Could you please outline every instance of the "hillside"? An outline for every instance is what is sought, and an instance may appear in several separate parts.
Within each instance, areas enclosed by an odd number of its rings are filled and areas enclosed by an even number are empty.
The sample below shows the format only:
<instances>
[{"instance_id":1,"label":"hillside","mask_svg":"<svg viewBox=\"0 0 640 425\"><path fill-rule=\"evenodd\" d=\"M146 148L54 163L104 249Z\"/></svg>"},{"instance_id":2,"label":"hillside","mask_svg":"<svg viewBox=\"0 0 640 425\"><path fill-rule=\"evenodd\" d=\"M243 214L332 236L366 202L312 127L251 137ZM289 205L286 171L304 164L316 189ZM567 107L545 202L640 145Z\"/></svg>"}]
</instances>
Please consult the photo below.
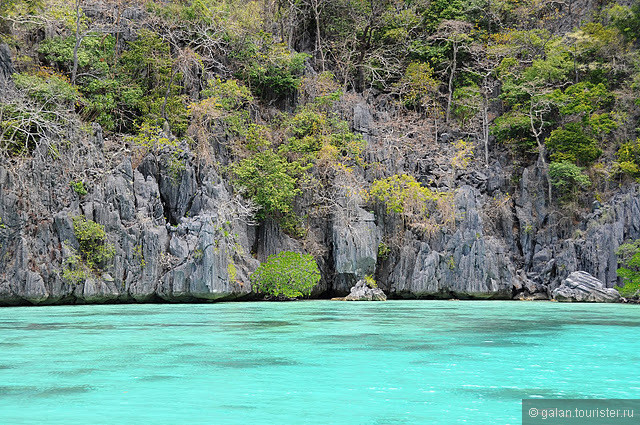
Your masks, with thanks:
<instances>
[{"instance_id":1,"label":"hillside","mask_svg":"<svg viewBox=\"0 0 640 425\"><path fill-rule=\"evenodd\" d=\"M567 2L455 0L305 0L299 1L179 0L10 0L0 8L0 305L217 300L252 298L250 275L270 256L286 250L313 255L322 275L313 297L344 295L356 281L370 275L389 296L415 298L545 298L571 271L585 270L612 287L619 283L617 248L640 236L640 3L572 0Z\"/></svg>"}]
</instances>

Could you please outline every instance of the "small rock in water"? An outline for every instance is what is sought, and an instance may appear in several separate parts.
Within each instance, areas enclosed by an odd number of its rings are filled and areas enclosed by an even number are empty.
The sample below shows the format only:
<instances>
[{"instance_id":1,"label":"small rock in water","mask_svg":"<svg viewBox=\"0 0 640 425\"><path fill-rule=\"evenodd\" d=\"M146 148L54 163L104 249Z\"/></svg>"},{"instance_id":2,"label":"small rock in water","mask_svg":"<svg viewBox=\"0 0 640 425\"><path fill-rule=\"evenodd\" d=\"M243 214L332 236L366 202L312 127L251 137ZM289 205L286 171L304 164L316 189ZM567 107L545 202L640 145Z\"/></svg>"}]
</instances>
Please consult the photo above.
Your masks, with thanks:
<instances>
[{"instance_id":1,"label":"small rock in water","mask_svg":"<svg viewBox=\"0 0 640 425\"><path fill-rule=\"evenodd\" d=\"M552 294L554 300L564 302L620 302L621 298L617 290L610 288L606 288L602 282L586 272L582 271L577 271L572 273L562 282L561 286L555 289Z\"/></svg>"},{"instance_id":2,"label":"small rock in water","mask_svg":"<svg viewBox=\"0 0 640 425\"><path fill-rule=\"evenodd\" d=\"M364 280L359 280L356 285L352 287L350 293L343 299L346 301L386 301L387 297L381 289L376 287L372 288L369 287Z\"/></svg>"}]
</instances>

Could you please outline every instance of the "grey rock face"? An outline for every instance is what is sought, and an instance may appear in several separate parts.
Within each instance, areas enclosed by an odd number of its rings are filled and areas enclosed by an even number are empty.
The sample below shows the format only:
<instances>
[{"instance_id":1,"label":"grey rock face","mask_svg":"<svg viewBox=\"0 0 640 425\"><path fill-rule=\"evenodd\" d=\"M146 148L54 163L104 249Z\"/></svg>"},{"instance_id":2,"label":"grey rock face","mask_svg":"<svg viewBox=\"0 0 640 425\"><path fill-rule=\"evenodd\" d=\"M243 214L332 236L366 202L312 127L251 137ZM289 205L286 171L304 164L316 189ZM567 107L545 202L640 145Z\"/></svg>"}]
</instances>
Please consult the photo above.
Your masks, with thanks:
<instances>
[{"instance_id":1,"label":"grey rock face","mask_svg":"<svg viewBox=\"0 0 640 425\"><path fill-rule=\"evenodd\" d=\"M364 280L359 280L356 285L352 287L350 293L343 299L346 301L386 301L387 297L381 289L376 287L372 288L369 287Z\"/></svg>"},{"instance_id":2,"label":"grey rock face","mask_svg":"<svg viewBox=\"0 0 640 425\"><path fill-rule=\"evenodd\" d=\"M167 168L160 159L156 174L148 172L148 165L133 170L130 159L125 157L123 161L90 187L90 193L80 199L67 184L72 178L65 174L65 164L54 163L50 169L36 167L23 174L0 169L0 251L0 305L170 301L185 301L231 299L246 296L251 290L248 277L259 263L249 255L251 227L245 223L240 201L232 195L212 167L203 172L203 182L195 189L195 169L187 158L176 190L164 175ZM114 246L116 256L101 269L92 270L77 284L66 282L62 276L69 260L80 254L72 218L81 215L104 226L108 243ZM26 197L31 187L39 187L39 180L51 178L54 186L65 192L65 200L59 200L59 210L50 216L42 198L34 196L28 208L17 200ZM102 143L88 143L93 158L100 158ZM197 214L189 218L187 212L193 209L197 198ZM179 222L174 226L167 222L165 213ZM31 218L40 215L45 218L39 224ZM165 180L164 192L156 177Z\"/></svg>"},{"instance_id":3,"label":"grey rock face","mask_svg":"<svg viewBox=\"0 0 640 425\"><path fill-rule=\"evenodd\" d=\"M2 43L0 46L0 80L8 78L15 72L11 57L11 53L7 44Z\"/></svg>"},{"instance_id":4,"label":"grey rock face","mask_svg":"<svg viewBox=\"0 0 640 425\"><path fill-rule=\"evenodd\" d=\"M348 182L336 182L336 204L330 215L309 218L309 237L303 241L286 235L273 218L256 224L248 220L251 209L230 187L213 164L228 164L231 160L222 143L212 142L210 163L194 155L185 144L178 154L167 149L140 159L124 151L114 152L96 124L89 135L77 134L72 148L83 152L61 152L61 158L76 158L71 161L37 159L50 157L42 153L23 165L0 168L0 305L120 302L201 301L244 298L251 293L249 276L260 262L281 251L313 252L324 275L313 296L333 293L345 295L355 286L354 298L370 297L360 281L371 274L389 296L413 298L488 298L515 299L580 298L562 282L576 269L588 272L604 284L599 296L614 296L609 290L618 282L616 249L627 240L640 238L640 187L628 186L610 199L569 215L557 207L557 200L548 201L546 171L540 162L524 169L516 185L509 161L496 159L486 167L474 163L463 171L450 164L451 142L467 136L449 131L431 146L415 128L397 130L381 127L393 115L361 97L345 109L345 116L353 116L353 128L370 143L364 155L369 167L353 167ZM374 180L401 173L413 174L423 186L456 192L450 208L455 223L426 234L374 204L354 196ZM78 255L79 244L73 229L73 216L83 216L102 225L117 254L102 270L94 270L81 284L70 284L61 277L68 262ZM83 196L73 192L68 182L82 180L90 192ZM7 70L11 57L0 49L0 68Z\"/></svg>"},{"instance_id":5,"label":"grey rock face","mask_svg":"<svg viewBox=\"0 0 640 425\"><path fill-rule=\"evenodd\" d=\"M338 210L334 215L333 222L333 252L335 276L333 289L337 291L345 291L365 276L374 274L377 260L377 253L379 241L379 233L375 223L374 215L357 206L353 206Z\"/></svg>"},{"instance_id":6,"label":"grey rock face","mask_svg":"<svg viewBox=\"0 0 640 425\"><path fill-rule=\"evenodd\" d=\"M372 126L373 118L367 104L363 102L360 102L355 105L353 109L353 126L354 130L362 134L366 138L369 136L372 130Z\"/></svg>"},{"instance_id":7,"label":"grey rock face","mask_svg":"<svg viewBox=\"0 0 640 425\"><path fill-rule=\"evenodd\" d=\"M389 260L393 264L383 282L386 289L404 297L417 297L500 298L511 298L511 282L515 272L514 265L510 262L508 250L504 243L495 237L485 236L484 225L477 206L478 190L464 185L457 193L454 200L456 219L455 229L450 233L442 228L435 241L420 241L410 232L405 232L398 254Z\"/></svg>"},{"instance_id":8,"label":"grey rock face","mask_svg":"<svg viewBox=\"0 0 640 425\"><path fill-rule=\"evenodd\" d=\"M619 302L621 298L617 290L610 288L606 288L602 282L591 275L583 271L577 271L570 274L562 283L559 287L553 290L553 298L558 301L567 302Z\"/></svg>"}]
</instances>

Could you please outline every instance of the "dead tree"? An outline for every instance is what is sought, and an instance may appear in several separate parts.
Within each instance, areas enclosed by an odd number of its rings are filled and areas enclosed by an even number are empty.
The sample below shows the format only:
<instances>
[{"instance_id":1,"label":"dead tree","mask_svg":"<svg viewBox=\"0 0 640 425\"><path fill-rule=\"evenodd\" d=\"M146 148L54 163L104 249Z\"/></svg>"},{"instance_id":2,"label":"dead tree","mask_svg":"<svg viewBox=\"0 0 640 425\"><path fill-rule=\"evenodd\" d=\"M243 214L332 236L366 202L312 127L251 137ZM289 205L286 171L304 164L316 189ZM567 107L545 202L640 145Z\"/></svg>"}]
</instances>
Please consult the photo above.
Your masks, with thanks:
<instances>
[{"instance_id":1,"label":"dead tree","mask_svg":"<svg viewBox=\"0 0 640 425\"><path fill-rule=\"evenodd\" d=\"M447 68L448 74L448 79L447 98L445 116L445 123L448 124L450 120L450 116L454 87L454 80L458 67L459 53L464 50L468 50L470 45L471 39L469 34L473 28L471 23L462 21L452 20L445 20L439 26L436 32L430 39L439 41L450 46L451 52L451 57Z\"/></svg>"}]
</instances>

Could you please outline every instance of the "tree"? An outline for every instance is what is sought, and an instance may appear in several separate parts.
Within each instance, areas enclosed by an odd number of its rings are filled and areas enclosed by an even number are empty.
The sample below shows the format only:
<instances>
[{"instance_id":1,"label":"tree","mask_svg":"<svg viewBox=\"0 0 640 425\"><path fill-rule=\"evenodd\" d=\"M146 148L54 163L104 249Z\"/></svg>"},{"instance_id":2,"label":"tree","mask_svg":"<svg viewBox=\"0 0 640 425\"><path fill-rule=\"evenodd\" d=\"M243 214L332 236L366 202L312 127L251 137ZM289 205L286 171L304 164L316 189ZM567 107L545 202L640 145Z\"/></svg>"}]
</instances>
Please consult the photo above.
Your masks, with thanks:
<instances>
[{"instance_id":1,"label":"tree","mask_svg":"<svg viewBox=\"0 0 640 425\"><path fill-rule=\"evenodd\" d=\"M445 20L439 26L437 32L430 38L447 44L451 50L451 57L447 68L448 72L448 78L447 99L445 117L445 123L449 124L454 88L454 81L458 67L459 53L463 50L468 50L471 40L470 33L473 27L471 23L463 21L451 20Z\"/></svg>"},{"instance_id":2,"label":"tree","mask_svg":"<svg viewBox=\"0 0 640 425\"><path fill-rule=\"evenodd\" d=\"M640 177L640 137L634 141L630 141L622 145L617 152L617 167L622 171L634 177Z\"/></svg>"},{"instance_id":3,"label":"tree","mask_svg":"<svg viewBox=\"0 0 640 425\"><path fill-rule=\"evenodd\" d=\"M324 3L322 0L310 0L314 18L315 23L315 27L316 33L315 38L316 64L318 61L318 54L322 73L325 72L325 59L324 52L322 46L321 28L320 17Z\"/></svg>"},{"instance_id":4,"label":"tree","mask_svg":"<svg viewBox=\"0 0 640 425\"><path fill-rule=\"evenodd\" d=\"M542 141L542 136L545 129L549 124L548 117L552 109L552 103L548 97L548 93L541 87L537 87L534 81L524 87L530 97L528 114L529 118L531 133L534 135L538 149L538 158L547 174L549 173L548 165L546 159L546 151L545 146ZM551 178L548 176L548 199L550 204L552 199L552 185Z\"/></svg>"},{"instance_id":5,"label":"tree","mask_svg":"<svg viewBox=\"0 0 640 425\"><path fill-rule=\"evenodd\" d=\"M259 152L249 158L244 159L232 167L232 171L235 183L244 188L246 195L250 198L260 207L259 219L278 214L286 216L293 214L293 199L301 192L297 187L297 180L293 175L290 164L283 158L267 148L264 152Z\"/></svg>"},{"instance_id":6,"label":"tree","mask_svg":"<svg viewBox=\"0 0 640 425\"><path fill-rule=\"evenodd\" d=\"M397 91L405 107L414 109L430 115L434 122L434 140L438 140L438 119L441 114L441 109L438 102L438 89L440 82L433 77L434 72L433 69L428 63L418 62L412 62L407 67L403 76L396 85Z\"/></svg>"},{"instance_id":7,"label":"tree","mask_svg":"<svg viewBox=\"0 0 640 425\"><path fill-rule=\"evenodd\" d=\"M616 252L619 257L619 261L623 267L618 268L617 271L618 276L622 278L625 286L616 288L624 297L637 297L640 292L640 239L639 239L632 242L626 243L620 246Z\"/></svg>"},{"instance_id":8,"label":"tree","mask_svg":"<svg viewBox=\"0 0 640 425\"><path fill-rule=\"evenodd\" d=\"M570 162L564 161L562 162L552 162L549 166L549 180L563 198L570 198L574 196L578 189L586 189L591 185L591 181L588 176L583 173L583 169Z\"/></svg>"},{"instance_id":9,"label":"tree","mask_svg":"<svg viewBox=\"0 0 640 425\"><path fill-rule=\"evenodd\" d=\"M106 17L109 15L110 3L114 3L118 11L116 17L110 17L113 22L108 24L95 22L89 23L86 18L82 6L83 3L87 3L87 0L74 0L75 27L74 32L75 42L73 52L73 62L71 74L71 83L75 85L78 74L78 67L79 61L78 56L79 50L84 39L91 33L114 34L118 36L125 29L120 24L121 13L124 0L108 0L100 8L98 12ZM114 57L117 50L117 39L114 49ZM96 8L96 3L91 5Z\"/></svg>"},{"instance_id":10,"label":"tree","mask_svg":"<svg viewBox=\"0 0 640 425\"><path fill-rule=\"evenodd\" d=\"M538 154L538 160L547 174L549 170L546 158L547 153L544 138L550 128L555 124L553 112L557 109L557 101L552 94L556 88L564 84L571 71L571 64L567 57L566 48L562 43L560 38L554 38L546 31L517 31L509 35L508 42L503 44L501 49L506 56L496 68L497 74L502 82L502 98L511 110L496 123L503 133L519 133L525 128L521 125L528 121L529 131L525 138L532 142L531 135L535 143L535 147ZM547 178L547 188L549 203L552 198L552 188L551 179ZM513 132L513 124L517 124L518 131ZM519 66L523 63L530 64L523 69ZM511 131L505 131L507 126L512 127ZM494 48L500 49L499 45Z\"/></svg>"},{"instance_id":11,"label":"tree","mask_svg":"<svg viewBox=\"0 0 640 425\"><path fill-rule=\"evenodd\" d=\"M489 140L491 120L489 114L489 109L492 97L497 88L495 73L497 68L501 62L502 58L501 52L492 45L475 43L472 47L471 52L475 66L469 67L468 72L480 79L478 90L481 97L480 111L481 119L482 137L484 148L485 166L489 165Z\"/></svg>"},{"instance_id":12,"label":"tree","mask_svg":"<svg viewBox=\"0 0 640 425\"><path fill-rule=\"evenodd\" d=\"M378 88L387 88L389 84L401 76L407 64L412 47L425 31L424 20L420 12L426 2L422 0L413 1L371 0L336 0L331 2L325 1L322 9L324 36L325 60L333 62L333 71L345 87L351 86L360 91L372 86Z\"/></svg>"},{"instance_id":13,"label":"tree","mask_svg":"<svg viewBox=\"0 0 640 425\"><path fill-rule=\"evenodd\" d=\"M310 295L312 289L319 281L321 276L317 264L312 255L308 254L303 254L287 251L283 251L276 255L269 256L266 262L262 263L250 277L255 292L271 295L276 297L281 296L289 298L301 297L306 295Z\"/></svg>"}]
</instances>

